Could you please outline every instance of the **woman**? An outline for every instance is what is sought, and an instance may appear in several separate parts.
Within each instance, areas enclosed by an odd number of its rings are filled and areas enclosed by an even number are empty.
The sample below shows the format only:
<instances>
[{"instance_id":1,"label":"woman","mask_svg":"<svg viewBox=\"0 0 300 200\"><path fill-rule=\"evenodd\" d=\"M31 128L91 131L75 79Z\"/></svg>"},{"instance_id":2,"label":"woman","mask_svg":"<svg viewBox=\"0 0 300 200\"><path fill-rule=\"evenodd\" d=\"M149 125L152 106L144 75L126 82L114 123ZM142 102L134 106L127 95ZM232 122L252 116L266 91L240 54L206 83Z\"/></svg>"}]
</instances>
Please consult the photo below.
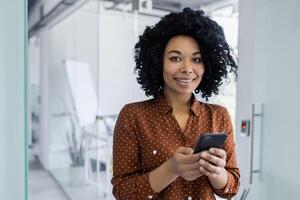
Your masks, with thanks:
<instances>
[{"instance_id":1,"label":"woman","mask_svg":"<svg viewBox=\"0 0 300 200\"><path fill-rule=\"evenodd\" d=\"M236 160L233 129L229 115L226 109L220 106L204 103L197 100L192 92L201 93L202 97L208 99L213 93L217 94L223 79L227 78L229 71L236 74L237 66L231 54L230 48L226 41L221 27L204 15L203 11L194 11L186 7L182 12L169 14L162 18L155 26L146 28L135 47L136 70L138 74L138 81L147 96L153 96L154 98L146 101L133 103L125 105L119 115L114 132L113 155L113 193L116 199L132 200L136 199L199 200L210 200L215 199L214 193L224 198L230 198L238 192L240 175ZM193 152L198 136L204 133L217 133L225 132L228 136L223 149L214 148L195 154Z\"/></svg>"}]
</instances>

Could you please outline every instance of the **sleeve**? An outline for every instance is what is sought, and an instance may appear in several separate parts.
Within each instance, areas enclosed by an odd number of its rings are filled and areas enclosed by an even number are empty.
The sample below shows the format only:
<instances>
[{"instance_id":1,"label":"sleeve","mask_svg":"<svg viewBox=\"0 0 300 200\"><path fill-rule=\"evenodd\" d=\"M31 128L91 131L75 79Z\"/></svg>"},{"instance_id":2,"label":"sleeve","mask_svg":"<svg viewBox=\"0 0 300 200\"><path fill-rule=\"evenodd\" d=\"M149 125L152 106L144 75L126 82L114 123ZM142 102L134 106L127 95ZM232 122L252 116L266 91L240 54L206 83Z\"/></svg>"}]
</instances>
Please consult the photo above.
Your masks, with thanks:
<instances>
[{"instance_id":1,"label":"sleeve","mask_svg":"<svg viewBox=\"0 0 300 200\"><path fill-rule=\"evenodd\" d=\"M149 177L149 172L144 174L141 172L140 153L140 149L138 139L136 133L136 128L133 116L134 116L134 112L132 110L127 104L121 111L118 117L115 127L114 131L113 146L113 175L112 180L113 190L113 194L117 200L126 200L149 199L153 199L158 195L153 190L150 184Z\"/></svg>"},{"instance_id":2,"label":"sleeve","mask_svg":"<svg viewBox=\"0 0 300 200\"><path fill-rule=\"evenodd\" d=\"M225 143L224 148L227 154L226 163L225 169L226 169L228 177L227 183L223 189L214 189L214 192L219 196L227 199L232 197L236 195L238 191L240 183L240 173L239 169L237 165L234 136L233 128L229 113L228 113L227 109L224 108L224 124L225 130L228 135L228 137Z\"/></svg>"}]
</instances>

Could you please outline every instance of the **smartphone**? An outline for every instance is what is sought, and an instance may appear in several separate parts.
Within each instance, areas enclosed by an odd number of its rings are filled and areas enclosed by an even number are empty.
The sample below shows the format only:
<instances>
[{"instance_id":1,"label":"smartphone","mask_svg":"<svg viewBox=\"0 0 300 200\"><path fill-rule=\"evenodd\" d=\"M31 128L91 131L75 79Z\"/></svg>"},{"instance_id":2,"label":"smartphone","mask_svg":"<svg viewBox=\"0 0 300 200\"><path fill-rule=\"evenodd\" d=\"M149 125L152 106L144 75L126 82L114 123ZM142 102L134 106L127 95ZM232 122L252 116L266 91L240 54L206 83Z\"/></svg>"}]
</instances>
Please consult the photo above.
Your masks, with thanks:
<instances>
[{"instance_id":1,"label":"smartphone","mask_svg":"<svg viewBox=\"0 0 300 200\"><path fill-rule=\"evenodd\" d=\"M217 148L221 148L222 149L227 138L227 134L225 133L204 133L206 134L201 134L201 135L198 139L196 146L194 150L194 154L202 151L207 150L213 147Z\"/></svg>"}]
</instances>

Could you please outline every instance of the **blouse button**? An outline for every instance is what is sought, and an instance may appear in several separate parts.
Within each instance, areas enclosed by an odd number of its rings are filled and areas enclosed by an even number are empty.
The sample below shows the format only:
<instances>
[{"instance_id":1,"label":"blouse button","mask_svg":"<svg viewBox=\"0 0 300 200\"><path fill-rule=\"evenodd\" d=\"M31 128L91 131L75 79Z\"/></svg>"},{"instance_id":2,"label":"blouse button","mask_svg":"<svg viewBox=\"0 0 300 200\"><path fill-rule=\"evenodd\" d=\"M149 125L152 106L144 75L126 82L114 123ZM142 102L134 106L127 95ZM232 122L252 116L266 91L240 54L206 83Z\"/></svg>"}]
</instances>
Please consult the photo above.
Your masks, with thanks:
<instances>
[{"instance_id":1,"label":"blouse button","mask_svg":"<svg viewBox=\"0 0 300 200\"><path fill-rule=\"evenodd\" d=\"M157 152L156 150L153 150L153 153L154 155L158 153Z\"/></svg>"},{"instance_id":2,"label":"blouse button","mask_svg":"<svg viewBox=\"0 0 300 200\"><path fill-rule=\"evenodd\" d=\"M191 200L192 200L192 197L190 196L186 199Z\"/></svg>"},{"instance_id":3,"label":"blouse button","mask_svg":"<svg viewBox=\"0 0 300 200\"><path fill-rule=\"evenodd\" d=\"M149 195L148 198L151 199L154 197L151 195Z\"/></svg>"}]
</instances>

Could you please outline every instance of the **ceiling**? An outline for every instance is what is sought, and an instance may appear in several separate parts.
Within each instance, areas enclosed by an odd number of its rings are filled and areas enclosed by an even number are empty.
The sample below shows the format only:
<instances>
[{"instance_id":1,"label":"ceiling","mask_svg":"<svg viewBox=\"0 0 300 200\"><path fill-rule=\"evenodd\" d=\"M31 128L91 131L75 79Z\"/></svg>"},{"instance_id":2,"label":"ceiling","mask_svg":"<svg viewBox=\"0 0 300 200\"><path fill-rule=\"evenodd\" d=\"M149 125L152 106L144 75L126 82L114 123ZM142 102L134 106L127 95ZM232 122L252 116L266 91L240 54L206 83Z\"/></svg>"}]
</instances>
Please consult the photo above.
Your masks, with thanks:
<instances>
[{"instance_id":1,"label":"ceiling","mask_svg":"<svg viewBox=\"0 0 300 200\"><path fill-rule=\"evenodd\" d=\"M227 0L152 0L152 7L155 9L169 11L178 11L185 7L190 7L195 9L199 9L201 5L202 6L205 6L214 3L222 2ZM104 0L106 1L110 1L117 5L119 4L130 3L135 2L135 3L139 1L140 0ZM28 0L28 4L29 12L35 3L42 0ZM142 0L144 1L146 0Z\"/></svg>"},{"instance_id":2,"label":"ceiling","mask_svg":"<svg viewBox=\"0 0 300 200\"><path fill-rule=\"evenodd\" d=\"M153 8L160 10L173 11L178 11L185 7L189 7L193 8L198 9L201 7L199 6L204 6L210 4L220 2L225 0L152 0L152 4ZM118 4L126 2L139 1L137 0L108 0Z\"/></svg>"},{"instance_id":3,"label":"ceiling","mask_svg":"<svg viewBox=\"0 0 300 200\"><path fill-rule=\"evenodd\" d=\"M137 9L139 14L159 17L164 15L164 13L180 11L185 7L190 7L193 9L201 9L205 11L208 15L212 12L229 6L237 5L238 0L57 0L58 5L51 10L46 14L43 12L45 3L53 1L54 0L28 0L28 8L29 20L32 15L31 25L30 32L32 33L36 31L43 26L60 14L64 12L79 1L78 6L80 2L86 3L82 5L90 5L92 10L95 9L97 12L97 8L94 3L104 2L104 4L109 5L104 8L106 9L110 9L131 12ZM68 3L72 2L73 4Z\"/></svg>"}]
</instances>

